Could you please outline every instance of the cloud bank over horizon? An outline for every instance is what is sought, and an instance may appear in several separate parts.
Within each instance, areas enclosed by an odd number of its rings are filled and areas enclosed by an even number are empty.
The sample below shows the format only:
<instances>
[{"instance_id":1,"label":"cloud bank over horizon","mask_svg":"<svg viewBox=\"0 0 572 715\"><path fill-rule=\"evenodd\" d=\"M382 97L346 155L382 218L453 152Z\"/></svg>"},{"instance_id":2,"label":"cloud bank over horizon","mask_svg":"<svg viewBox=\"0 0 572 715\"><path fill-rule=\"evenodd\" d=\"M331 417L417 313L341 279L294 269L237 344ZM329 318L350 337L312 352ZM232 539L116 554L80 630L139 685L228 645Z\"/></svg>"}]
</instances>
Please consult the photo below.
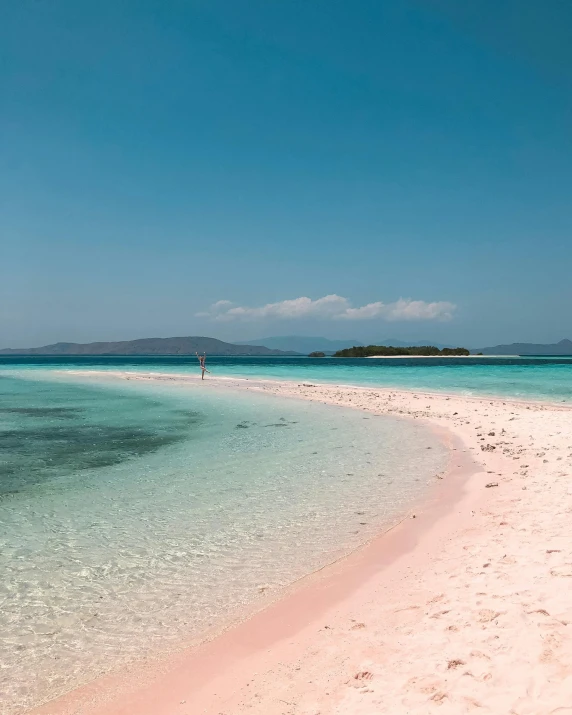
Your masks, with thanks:
<instances>
[{"instance_id":1,"label":"cloud bank over horizon","mask_svg":"<svg viewBox=\"0 0 572 715\"><path fill-rule=\"evenodd\" d=\"M208 318L219 322L242 321L252 321L268 319L288 320L306 318L359 321L377 319L393 322L400 321L447 321L452 319L456 304L446 301L427 302L422 300L400 299L392 303L374 302L358 307L352 307L349 300L342 296L332 294L313 300L305 296L256 307L239 306L228 300L220 300L210 306L208 310L196 313L196 317Z\"/></svg>"}]
</instances>

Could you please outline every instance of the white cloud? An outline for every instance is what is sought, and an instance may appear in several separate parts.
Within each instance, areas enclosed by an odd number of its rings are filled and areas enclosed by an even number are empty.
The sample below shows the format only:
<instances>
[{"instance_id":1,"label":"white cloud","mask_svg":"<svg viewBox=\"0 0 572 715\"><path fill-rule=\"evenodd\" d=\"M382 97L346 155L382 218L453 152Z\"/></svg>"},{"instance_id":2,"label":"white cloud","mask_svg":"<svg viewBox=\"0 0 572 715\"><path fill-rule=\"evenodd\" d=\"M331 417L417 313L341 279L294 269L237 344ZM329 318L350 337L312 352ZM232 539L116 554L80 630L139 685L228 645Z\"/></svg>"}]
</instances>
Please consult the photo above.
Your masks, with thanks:
<instances>
[{"instance_id":1,"label":"white cloud","mask_svg":"<svg viewBox=\"0 0 572 715\"><path fill-rule=\"evenodd\" d=\"M290 319L316 317L329 319L358 320L382 319L388 321L427 320L451 320L456 305L447 301L429 302L402 298L392 303L375 302L356 308L352 308L347 298L333 294L314 300L307 297L302 297L264 305L259 307L250 307L238 306L227 300L222 300L215 303L206 311L197 313L197 317L206 317L218 321L251 321L269 318L280 319Z\"/></svg>"},{"instance_id":2,"label":"white cloud","mask_svg":"<svg viewBox=\"0 0 572 715\"><path fill-rule=\"evenodd\" d=\"M371 303L358 308L349 308L338 318L357 320L380 318L389 321L422 320L450 320L456 307L453 303L444 301L434 302L406 299L400 299L396 302L385 304L381 302Z\"/></svg>"}]
</instances>

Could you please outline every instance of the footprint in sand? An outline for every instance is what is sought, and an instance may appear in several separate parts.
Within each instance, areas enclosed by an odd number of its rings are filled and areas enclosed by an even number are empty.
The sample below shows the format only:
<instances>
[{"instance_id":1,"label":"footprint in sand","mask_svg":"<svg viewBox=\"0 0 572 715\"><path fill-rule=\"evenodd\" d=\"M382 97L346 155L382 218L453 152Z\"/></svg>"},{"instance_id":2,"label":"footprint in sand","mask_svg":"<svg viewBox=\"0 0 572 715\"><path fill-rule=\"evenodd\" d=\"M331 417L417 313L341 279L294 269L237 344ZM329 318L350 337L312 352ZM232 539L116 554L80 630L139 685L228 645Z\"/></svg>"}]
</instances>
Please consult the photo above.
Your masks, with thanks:
<instances>
[{"instance_id":1,"label":"footprint in sand","mask_svg":"<svg viewBox=\"0 0 572 715\"><path fill-rule=\"evenodd\" d=\"M477 621L481 623L487 623L493 621L501 615L501 612L497 612L489 609L483 609L479 612L479 616Z\"/></svg>"},{"instance_id":2,"label":"footprint in sand","mask_svg":"<svg viewBox=\"0 0 572 715\"><path fill-rule=\"evenodd\" d=\"M551 575L559 577L572 577L572 564L565 564L561 566L557 567L550 570Z\"/></svg>"},{"instance_id":3,"label":"footprint in sand","mask_svg":"<svg viewBox=\"0 0 572 715\"><path fill-rule=\"evenodd\" d=\"M447 668L448 670L453 669L455 669L460 666L465 664L464 660L458 659L453 659L448 661Z\"/></svg>"},{"instance_id":4,"label":"footprint in sand","mask_svg":"<svg viewBox=\"0 0 572 715\"><path fill-rule=\"evenodd\" d=\"M447 696L448 698L447 693L441 692L436 692L430 699L431 701L438 702L442 702Z\"/></svg>"},{"instance_id":5,"label":"footprint in sand","mask_svg":"<svg viewBox=\"0 0 572 715\"><path fill-rule=\"evenodd\" d=\"M369 671L361 671L354 675L354 680L361 681L369 681L373 679L373 674Z\"/></svg>"}]
</instances>

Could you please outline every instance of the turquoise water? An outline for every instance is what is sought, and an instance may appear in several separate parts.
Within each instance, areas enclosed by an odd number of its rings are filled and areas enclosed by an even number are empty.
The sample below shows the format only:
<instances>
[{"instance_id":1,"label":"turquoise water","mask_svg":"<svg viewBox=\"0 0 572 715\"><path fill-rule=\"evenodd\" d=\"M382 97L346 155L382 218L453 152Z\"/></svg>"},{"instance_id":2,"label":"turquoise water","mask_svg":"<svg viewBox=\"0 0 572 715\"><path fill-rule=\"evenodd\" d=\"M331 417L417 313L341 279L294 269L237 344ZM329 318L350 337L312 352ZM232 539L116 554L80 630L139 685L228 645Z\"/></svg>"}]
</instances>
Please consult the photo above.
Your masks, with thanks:
<instances>
[{"instance_id":1,"label":"turquoise water","mask_svg":"<svg viewBox=\"0 0 572 715\"><path fill-rule=\"evenodd\" d=\"M394 521L421 496L446 464L446 451L433 435L418 425L346 409L267 396L201 389L201 382L178 388L94 377L80 380L37 365L32 368L14 364L0 373L0 629L3 637L0 677L4 713L19 713L144 653L169 650L277 594L295 580L351 550Z\"/></svg>"},{"instance_id":2,"label":"turquoise water","mask_svg":"<svg viewBox=\"0 0 572 715\"><path fill-rule=\"evenodd\" d=\"M3 636L0 677L2 712L15 714L145 653L168 650L253 607L306 574L356 547L399 517L444 467L446 456L441 445L418 425L329 406L219 390L202 391L200 381L180 388L114 380L106 371L198 373L197 364L193 358L92 358L0 358L0 630ZM572 400L572 359L347 360L292 358L208 358L213 375L377 386L568 402ZM65 370L93 370L93 376L81 378Z\"/></svg>"},{"instance_id":3,"label":"turquoise water","mask_svg":"<svg viewBox=\"0 0 572 715\"><path fill-rule=\"evenodd\" d=\"M213 374L223 376L299 380L361 385L388 386L409 389L452 392L479 395L495 395L525 399L572 401L572 358L518 358L486 359L472 358L376 360L372 359L238 358L211 357L207 360ZM15 358L0 358L0 374L8 370L64 369L135 370L182 373L187 372L198 373L196 359L189 357L161 357L58 358L46 357Z\"/></svg>"}]
</instances>

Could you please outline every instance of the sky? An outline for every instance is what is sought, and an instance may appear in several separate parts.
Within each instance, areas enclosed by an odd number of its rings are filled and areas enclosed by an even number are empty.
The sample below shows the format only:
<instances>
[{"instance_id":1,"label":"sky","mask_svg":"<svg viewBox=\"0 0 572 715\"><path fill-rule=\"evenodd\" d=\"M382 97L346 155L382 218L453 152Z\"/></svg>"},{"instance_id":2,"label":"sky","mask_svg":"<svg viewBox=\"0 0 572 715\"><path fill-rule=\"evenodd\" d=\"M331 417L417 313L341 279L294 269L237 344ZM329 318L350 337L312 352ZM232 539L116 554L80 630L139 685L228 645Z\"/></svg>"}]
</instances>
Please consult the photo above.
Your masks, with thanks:
<instances>
[{"instance_id":1,"label":"sky","mask_svg":"<svg viewBox=\"0 0 572 715\"><path fill-rule=\"evenodd\" d=\"M0 4L0 347L27 347L62 341L114 340L181 335L204 335L232 341L272 335L316 335L373 342L389 337L480 347L514 341L553 342L572 335L572 42L572 4L566 0L386 0L8 0Z\"/></svg>"}]
</instances>

